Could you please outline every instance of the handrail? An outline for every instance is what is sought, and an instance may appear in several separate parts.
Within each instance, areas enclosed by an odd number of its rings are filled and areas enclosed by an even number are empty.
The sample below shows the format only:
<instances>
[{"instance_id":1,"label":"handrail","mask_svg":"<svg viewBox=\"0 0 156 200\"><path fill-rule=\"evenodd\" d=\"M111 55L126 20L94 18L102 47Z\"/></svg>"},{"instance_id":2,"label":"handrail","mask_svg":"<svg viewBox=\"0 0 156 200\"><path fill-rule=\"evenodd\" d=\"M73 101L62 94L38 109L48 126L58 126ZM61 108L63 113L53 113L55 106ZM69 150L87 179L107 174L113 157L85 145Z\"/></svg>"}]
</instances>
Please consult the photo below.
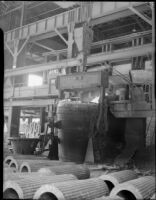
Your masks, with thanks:
<instances>
[{"instance_id":1,"label":"handrail","mask_svg":"<svg viewBox=\"0 0 156 200\"><path fill-rule=\"evenodd\" d=\"M124 36L122 36L114 38L103 40L96 42L92 43L91 46L91 47L94 46L103 44L116 42L123 41L127 40L125 41L129 40L129 41L134 38L147 35L150 34L152 34L152 31L150 30L146 30L148 31L134 33Z\"/></svg>"},{"instance_id":2,"label":"handrail","mask_svg":"<svg viewBox=\"0 0 156 200\"><path fill-rule=\"evenodd\" d=\"M126 41L126 42L136 38L138 37L142 37L148 35L148 34L152 34L152 31L151 30L147 30L147 31L135 33L124 36L114 38L110 39L103 40L95 42L94 41L91 45L91 47L94 47L100 45L111 43L111 44L115 42ZM56 50L56 53L55 54L63 53L67 52L67 49L62 49L60 50ZM50 55L55 53L52 52L45 52L47 53L43 53L43 55Z\"/></svg>"}]
</instances>

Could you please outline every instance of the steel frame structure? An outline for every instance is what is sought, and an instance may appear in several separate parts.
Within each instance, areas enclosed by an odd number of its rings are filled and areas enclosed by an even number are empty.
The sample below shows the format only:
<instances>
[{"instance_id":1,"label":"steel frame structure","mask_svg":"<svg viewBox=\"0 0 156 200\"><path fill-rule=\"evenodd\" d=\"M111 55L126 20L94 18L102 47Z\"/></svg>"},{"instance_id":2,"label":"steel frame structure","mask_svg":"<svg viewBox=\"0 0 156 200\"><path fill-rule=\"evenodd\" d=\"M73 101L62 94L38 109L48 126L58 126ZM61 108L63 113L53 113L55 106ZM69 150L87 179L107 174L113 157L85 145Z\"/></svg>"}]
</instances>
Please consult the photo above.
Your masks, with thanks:
<instances>
[{"instance_id":1,"label":"steel frame structure","mask_svg":"<svg viewBox=\"0 0 156 200\"><path fill-rule=\"evenodd\" d=\"M41 20L18 28L5 33L5 37L4 41L8 50L15 58L15 62L18 54L27 43L28 42L33 42L39 45L43 45L38 42L39 40L57 35L59 35L68 46L68 41L61 35L64 33L68 33L69 24L80 24L89 21L90 25L93 26L97 24L104 23L118 18L130 16L135 13L136 14L148 23L149 21L145 20L143 16L140 15L140 11L146 10L147 2L100 2L89 4L83 7L79 7L52 17ZM130 59L134 56L139 56L151 54L155 51L152 43L144 44L143 40L144 36L152 34L153 37L154 33L154 26L152 20L152 31L145 31L140 33L136 33L122 37L115 38L110 40L105 40L97 42L92 43L91 46L92 49L97 48L101 48L101 52L96 54L90 54L87 59L87 65L90 66L94 64L105 63L103 62L112 61L126 59ZM67 68L68 67L78 66L81 64L79 58L67 58L69 59L60 60L49 63L42 64L23 67L9 70L5 70L4 78L13 78L13 80L15 76L25 75L29 73L42 72L48 73L50 70ZM18 102L13 99L25 97L16 94L24 88L19 88L15 88L15 92L12 88L4 88L4 98L6 93L9 100L10 99L11 104L6 101L4 105L8 105L13 106ZM108 50L108 46L112 47L115 43L132 41L132 46L118 50L113 50L113 47ZM14 42L16 39L17 43L22 39L26 40L20 50L17 48L14 53L10 49L10 45L14 45ZM66 53L66 49L55 51L55 54L59 55L62 53ZM50 94L47 92L42 96L49 98L49 96L56 96L56 91L54 94ZM36 93L38 99L34 99L34 95L32 95L33 101L43 101L40 96ZM43 54L46 56L54 53L52 49L48 48L50 52ZM23 105L30 104L27 99ZM22 107L22 101L18 100L20 104ZM134 45L134 40L136 40L137 45ZM48 85L45 87L48 92ZM139 43L139 39L141 39L141 43ZM35 93L33 89L31 93Z\"/></svg>"}]
</instances>

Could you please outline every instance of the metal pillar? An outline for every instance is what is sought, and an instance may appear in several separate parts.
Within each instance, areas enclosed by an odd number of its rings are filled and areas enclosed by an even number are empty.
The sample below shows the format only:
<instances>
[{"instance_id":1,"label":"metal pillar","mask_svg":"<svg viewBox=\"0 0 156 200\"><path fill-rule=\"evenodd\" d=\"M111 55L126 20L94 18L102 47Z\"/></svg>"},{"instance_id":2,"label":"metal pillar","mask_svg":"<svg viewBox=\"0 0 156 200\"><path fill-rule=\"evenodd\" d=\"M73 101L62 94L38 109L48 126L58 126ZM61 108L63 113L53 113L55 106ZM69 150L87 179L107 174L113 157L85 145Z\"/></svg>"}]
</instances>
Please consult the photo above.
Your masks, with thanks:
<instances>
[{"instance_id":1,"label":"metal pillar","mask_svg":"<svg viewBox=\"0 0 156 200\"><path fill-rule=\"evenodd\" d=\"M67 59L72 58L73 43L74 41L73 36L74 38L74 31L75 23L73 23L71 22L68 27L68 49L67 54L68 52L67 58L69 58Z\"/></svg>"},{"instance_id":2,"label":"metal pillar","mask_svg":"<svg viewBox=\"0 0 156 200\"><path fill-rule=\"evenodd\" d=\"M16 68L17 58L18 54L18 50L19 40L15 40L14 43L14 47L13 60L13 68Z\"/></svg>"},{"instance_id":3,"label":"metal pillar","mask_svg":"<svg viewBox=\"0 0 156 200\"><path fill-rule=\"evenodd\" d=\"M153 85L152 90L153 88L152 95L152 108L154 111L155 107L155 3L154 1L152 7L151 5L152 11L152 44L153 48L152 55L152 72L153 78L152 83L153 81Z\"/></svg>"},{"instance_id":4,"label":"metal pillar","mask_svg":"<svg viewBox=\"0 0 156 200\"><path fill-rule=\"evenodd\" d=\"M20 48L19 50L19 43L20 39L19 41L18 39L13 41L13 44L14 50L12 51L8 43L6 41L5 44L6 48L7 48L13 57L13 68L16 68L17 58L18 56L21 52L27 43L29 39L29 37L26 38L26 39Z\"/></svg>"},{"instance_id":5,"label":"metal pillar","mask_svg":"<svg viewBox=\"0 0 156 200\"><path fill-rule=\"evenodd\" d=\"M8 122L8 128L9 138L11 135L10 136L11 131L11 125L12 113L13 107L11 105L9 108Z\"/></svg>"},{"instance_id":6,"label":"metal pillar","mask_svg":"<svg viewBox=\"0 0 156 200\"><path fill-rule=\"evenodd\" d=\"M20 27L24 26L23 25L24 14L24 10L25 2L23 0L21 10L21 14Z\"/></svg>"}]
</instances>

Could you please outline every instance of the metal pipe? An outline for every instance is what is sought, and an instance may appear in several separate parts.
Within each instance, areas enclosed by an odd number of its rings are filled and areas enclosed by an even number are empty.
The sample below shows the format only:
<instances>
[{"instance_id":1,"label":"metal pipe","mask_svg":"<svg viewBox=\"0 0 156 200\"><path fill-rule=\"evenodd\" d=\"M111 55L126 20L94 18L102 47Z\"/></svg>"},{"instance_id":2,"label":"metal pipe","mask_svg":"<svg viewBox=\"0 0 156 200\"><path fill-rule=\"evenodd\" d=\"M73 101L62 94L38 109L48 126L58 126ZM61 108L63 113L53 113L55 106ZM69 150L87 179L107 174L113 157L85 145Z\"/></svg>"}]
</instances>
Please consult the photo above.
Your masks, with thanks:
<instances>
[{"instance_id":1,"label":"metal pipe","mask_svg":"<svg viewBox=\"0 0 156 200\"><path fill-rule=\"evenodd\" d=\"M112 52L106 54L106 53L93 54L87 57L87 65L96 64L106 61L110 61L118 59L129 58L133 56L146 55L147 53L152 51L151 49L152 45L150 44L146 44L148 45L144 45L136 47L132 47L125 49L120 50L116 50ZM15 76L23 74L36 72L39 71L43 71L53 69L65 68L67 67L78 66L80 65L80 61L79 60L74 58L75 59L69 59L57 62L46 63L37 65L26 66L21 68L17 68L13 70L6 70L4 76Z\"/></svg>"},{"instance_id":2,"label":"metal pipe","mask_svg":"<svg viewBox=\"0 0 156 200\"><path fill-rule=\"evenodd\" d=\"M29 176L30 177L24 178L24 177L20 179L12 180L5 181L3 187L3 198L5 199L9 199L13 196L17 197L15 198L18 199L32 199L35 192L38 189L44 184L50 184L60 182L66 182L77 179L75 176L70 174L66 175L48 176L31 176L31 172Z\"/></svg>"},{"instance_id":3,"label":"metal pipe","mask_svg":"<svg viewBox=\"0 0 156 200\"><path fill-rule=\"evenodd\" d=\"M129 170L125 170L121 171L115 172L100 176L99 178L101 179L107 184L110 191L117 185L130 180L135 179L138 177L135 171Z\"/></svg>"},{"instance_id":4,"label":"metal pipe","mask_svg":"<svg viewBox=\"0 0 156 200\"><path fill-rule=\"evenodd\" d=\"M14 159L14 157L9 165L9 167L18 170L16 171L21 170L22 173L25 170L27 171L25 172L31 172L32 170L34 171L35 169L35 171L42 167L48 166L59 165L63 163L59 161L44 160L46 159L41 160L29 159L21 160L23 159ZM66 162L69 164L72 164L70 163ZM23 171L22 170L23 168Z\"/></svg>"},{"instance_id":5,"label":"metal pipe","mask_svg":"<svg viewBox=\"0 0 156 200\"><path fill-rule=\"evenodd\" d=\"M66 174L71 174L75 175L78 179L86 179L90 177L90 171L88 167L84 165L67 165L63 166L55 166L44 168L39 169L38 172L47 171L47 172L50 171L53 173L57 174L55 175Z\"/></svg>"},{"instance_id":6,"label":"metal pipe","mask_svg":"<svg viewBox=\"0 0 156 200\"><path fill-rule=\"evenodd\" d=\"M23 0L21 10L21 14L20 27L24 26L23 25L24 13L25 0L24 2Z\"/></svg>"},{"instance_id":7,"label":"metal pipe","mask_svg":"<svg viewBox=\"0 0 156 200\"><path fill-rule=\"evenodd\" d=\"M8 156L4 159L3 164L8 164L8 166L13 159L13 156Z\"/></svg>"},{"instance_id":8,"label":"metal pipe","mask_svg":"<svg viewBox=\"0 0 156 200\"><path fill-rule=\"evenodd\" d=\"M25 178L30 179L30 175L31 177L50 176L54 176L55 174L51 172L46 173L42 171L43 172L33 172L29 173L25 172L25 173L18 172L14 173L11 169L9 170L4 171L3 181L4 179L4 181L13 180L13 181L17 179L24 179L22 178L27 179Z\"/></svg>"},{"instance_id":9,"label":"metal pipe","mask_svg":"<svg viewBox=\"0 0 156 200\"><path fill-rule=\"evenodd\" d=\"M108 195L109 190L108 189L107 185L100 179L96 178L92 178L92 179L83 180L71 181L65 183L49 184L44 185L38 189L34 195L33 199L54 199L52 198L59 200L72 200L74 199L79 200L86 199L84 200L89 200L94 199L99 197Z\"/></svg>"},{"instance_id":10,"label":"metal pipe","mask_svg":"<svg viewBox=\"0 0 156 200\"><path fill-rule=\"evenodd\" d=\"M118 185L111 191L110 196L111 197L113 197L117 195L125 198L128 199L136 198L137 199L149 199L155 191L155 178L152 176L147 176L143 177L129 181L126 182Z\"/></svg>"},{"instance_id":11,"label":"metal pipe","mask_svg":"<svg viewBox=\"0 0 156 200\"><path fill-rule=\"evenodd\" d=\"M153 84L152 91L152 107L154 111L155 109L155 2L153 2L152 11L152 44L153 48L152 55L152 76L153 74L152 80Z\"/></svg>"},{"instance_id":12,"label":"metal pipe","mask_svg":"<svg viewBox=\"0 0 156 200\"><path fill-rule=\"evenodd\" d=\"M12 169L8 167L4 167L3 170L3 179L5 175L5 174L9 174L12 173L13 174L14 173Z\"/></svg>"},{"instance_id":13,"label":"metal pipe","mask_svg":"<svg viewBox=\"0 0 156 200\"><path fill-rule=\"evenodd\" d=\"M69 162L53 161L50 160L45 162L46 161L41 162L36 160L37 161L32 160L34 161L29 160L31 161L26 161L21 164L19 170L21 172L34 172L39 170L40 168L54 166L59 166L61 164L63 168L63 165L74 165L74 163Z\"/></svg>"}]
</instances>

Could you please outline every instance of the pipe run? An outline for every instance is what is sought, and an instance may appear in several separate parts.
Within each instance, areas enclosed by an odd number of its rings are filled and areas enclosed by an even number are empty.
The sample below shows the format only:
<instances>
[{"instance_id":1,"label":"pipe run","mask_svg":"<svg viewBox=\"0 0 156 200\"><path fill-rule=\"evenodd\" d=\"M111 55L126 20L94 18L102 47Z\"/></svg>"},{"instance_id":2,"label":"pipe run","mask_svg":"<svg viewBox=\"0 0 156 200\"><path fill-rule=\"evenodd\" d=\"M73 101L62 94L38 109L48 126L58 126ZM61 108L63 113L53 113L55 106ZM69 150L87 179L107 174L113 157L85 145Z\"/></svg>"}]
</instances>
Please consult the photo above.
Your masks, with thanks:
<instances>
[{"instance_id":1,"label":"pipe run","mask_svg":"<svg viewBox=\"0 0 156 200\"><path fill-rule=\"evenodd\" d=\"M16 171L19 171L20 165L22 164L23 160L19 160L19 161L14 159L13 157L9 165L10 168Z\"/></svg>"},{"instance_id":2,"label":"pipe run","mask_svg":"<svg viewBox=\"0 0 156 200\"><path fill-rule=\"evenodd\" d=\"M51 172L47 173L49 172L44 173L46 172L30 172L32 173L22 172L24 173L19 172L13 173L12 171L8 171L10 172L4 173L3 180L5 181L10 180L14 180L22 178L30 178L30 176L33 177L39 176L37 177L43 176L47 176L45 175L50 176L54 176L55 174Z\"/></svg>"},{"instance_id":3,"label":"pipe run","mask_svg":"<svg viewBox=\"0 0 156 200\"><path fill-rule=\"evenodd\" d=\"M3 168L9 168L9 165L5 163L3 163Z\"/></svg>"},{"instance_id":4,"label":"pipe run","mask_svg":"<svg viewBox=\"0 0 156 200\"><path fill-rule=\"evenodd\" d=\"M10 168L8 167L4 167L3 170L3 177L5 177L6 173L8 176L8 174L16 172L14 171Z\"/></svg>"},{"instance_id":5,"label":"pipe run","mask_svg":"<svg viewBox=\"0 0 156 200\"><path fill-rule=\"evenodd\" d=\"M44 185L38 189L34 195L33 199L42 199L54 200L52 199L59 200L83 200L81 199L89 200L94 199L99 197L108 195L109 191L107 185L101 179L97 178L93 178L91 179L81 180L65 182L53 184L48 184Z\"/></svg>"},{"instance_id":6,"label":"pipe run","mask_svg":"<svg viewBox=\"0 0 156 200\"><path fill-rule=\"evenodd\" d=\"M19 160L48 160L48 158L43 156L28 155L16 154L12 154L14 155L9 155L5 157L4 162L4 163L8 163L9 165L9 163L12 159L13 158Z\"/></svg>"},{"instance_id":7,"label":"pipe run","mask_svg":"<svg viewBox=\"0 0 156 200\"><path fill-rule=\"evenodd\" d=\"M16 171L19 171L20 170L20 166L24 163L28 163L33 165L34 164L36 166L40 164L41 162L44 166L48 165L46 166L53 165L59 165L60 163L60 161L54 161L48 160L42 159L44 160L39 159L35 160L34 158L34 160L30 159L31 160L27 159L22 159L24 160L20 159L15 159L13 157L9 165L10 168L16 169Z\"/></svg>"},{"instance_id":8,"label":"pipe run","mask_svg":"<svg viewBox=\"0 0 156 200\"><path fill-rule=\"evenodd\" d=\"M123 197L128 200L145 199L149 199L155 191L155 178L152 176L145 176L123 183L118 185L111 191L110 196L111 197L113 197L117 195Z\"/></svg>"},{"instance_id":9,"label":"pipe run","mask_svg":"<svg viewBox=\"0 0 156 200\"><path fill-rule=\"evenodd\" d=\"M117 185L124 182L134 179L136 179L138 177L136 172L131 170L125 170L121 171L115 172L100 176L99 178L103 180L107 185L110 191Z\"/></svg>"},{"instance_id":10,"label":"pipe run","mask_svg":"<svg viewBox=\"0 0 156 200\"><path fill-rule=\"evenodd\" d=\"M8 199L12 198L13 195L14 199L32 199L34 194L38 188L39 189L42 185L46 184L50 184L58 182L66 182L77 179L74 175L68 174L69 175L63 174L65 175L49 176L31 176L31 172L26 178L23 177L19 179L19 178L15 180L9 180L4 182L3 187L3 199Z\"/></svg>"},{"instance_id":11,"label":"pipe run","mask_svg":"<svg viewBox=\"0 0 156 200\"><path fill-rule=\"evenodd\" d=\"M62 166L55 166L44 168L39 169L38 172L46 172L44 173L51 171L51 172L57 174L55 175L64 174L71 174L75 175L78 179L86 179L90 178L90 172L89 168L85 165L66 165Z\"/></svg>"},{"instance_id":12,"label":"pipe run","mask_svg":"<svg viewBox=\"0 0 156 200\"><path fill-rule=\"evenodd\" d=\"M3 164L5 164L9 165L13 158L13 156L8 156L4 159Z\"/></svg>"},{"instance_id":13,"label":"pipe run","mask_svg":"<svg viewBox=\"0 0 156 200\"><path fill-rule=\"evenodd\" d=\"M35 172L39 170L40 168L47 167L56 166L60 166L60 164L63 168L64 165L75 165L75 163L69 162L64 162L52 160L44 161L40 162L42 161L34 160L36 161L24 161L21 165L19 169L20 172Z\"/></svg>"}]
</instances>

